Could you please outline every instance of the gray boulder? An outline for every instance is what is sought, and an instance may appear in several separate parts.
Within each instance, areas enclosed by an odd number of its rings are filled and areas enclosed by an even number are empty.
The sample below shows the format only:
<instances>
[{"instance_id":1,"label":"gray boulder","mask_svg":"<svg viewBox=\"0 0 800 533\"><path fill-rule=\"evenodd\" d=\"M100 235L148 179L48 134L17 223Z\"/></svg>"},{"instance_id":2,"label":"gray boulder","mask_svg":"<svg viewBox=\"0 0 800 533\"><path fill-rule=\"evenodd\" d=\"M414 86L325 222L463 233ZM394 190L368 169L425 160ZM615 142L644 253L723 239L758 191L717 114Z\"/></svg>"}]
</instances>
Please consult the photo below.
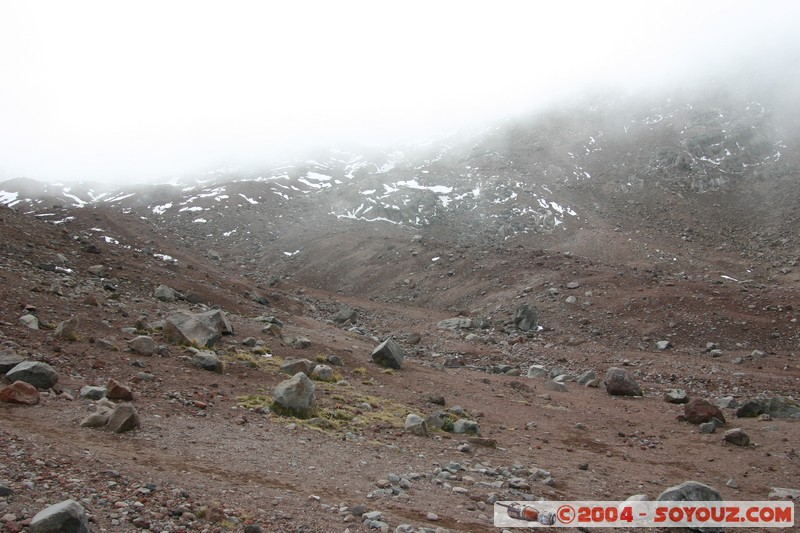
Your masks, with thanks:
<instances>
[{"instance_id":1,"label":"gray boulder","mask_svg":"<svg viewBox=\"0 0 800 533\"><path fill-rule=\"evenodd\" d=\"M514 323L517 328L522 331L538 331L538 313L537 309L529 304L523 304L516 310L514 318Z\"/></svg>"},{"instance_id":2,"label":"gray boulder","mask_svg":"<svg viewBox=\"0 0 800 533\"><path fill-rule=\"evenodd\" d=\"M443 320L437 323L437 328L440 329L451 330L453 331L461 329L471 329L474 327L472 319L461 317L452 318Z\"/></svg>"},{"instance_id":3,"label":"gray boulder","mask_svg":"<svg viewBox=\"0 0 800 533\"><path fill-rule=\"evenodd\" d=\"M741 428L736 428L729 430L724 433L724 440L729 443L733 444L737 446L748 446L750 443L750 438L748 434Z\"/></svg>"},{"instance_id":4,"label":"gray boulder","mask_svg":"<svg viewBox=\"0 0 800 533\"><path fill-rule=\"evenodd\" d=\"M105 397L107 392L105 387L101 386L92 386L86 385L80 389L80 397L91 400L98 400Z\"/></svg>"},{"instance_id":5,"label":"gray boulder","mask_svg":"<svg viewBox=\"0 0 800 533\"><path fill-rule=\"evenodd\" d=\"M179 311L167 317L164 323L163 331L165 339L169 342L177 344L194 345L201 347L211 347L224 334L231 334L233 330L223 312L219 310L213 310L203 313L192 313L185 311Z\"/></svg>"},{"instance_id":6,"label":"gray boulder","mask_svg":"<svg viewBox=\"0 0 800 533\"><path fill-rule=\"evenodd\" d=\"M11 369L6 375L7 379L12 382L17 381L22 381L42 390L52 388L58 381L59 377L56 371L49 365L42 362L24 361Z\"/></svg>"},{"instance_id":7,"label":"gray boulder","mask_svg":"<svg viewBox=\"0 0 800 533\"><path fill-rule=\"evenodd\" d=\"M790 397L777 396L772 398L759 398L745 402L736 412L736 416L741 418L746 417L756 417L762 414L767 414L774 418L791 418L800 419L800 402Z\"/></svg>"},{"instance_id":8,"label":"gray boulder","mask_svg":"<svg viewBox=\"0 0 800 533\"><path fill-rule=\"evenodd\" d=\"M396 369L401 369L403 364L404 356L402 348L397 342L390 338L389 338L374 349L371 355L373 361L379 365L384 367Z\"/></svg>"},{"instance_id":9,"label":"gray boulder","mask_svg":"<svg viewBox=\"0 0 800 533\"><path fill-rule=\"evenodd\" d=\"M39 329L39 323L38 318L34 315L30 314L26 314L18 318L19 322L30 329L37 330Z\"/></svg>"},{"instance_id":10,"label":"gray boulder","mask_svg":"<svg viewBox=\"0 0 800 533\"><path fill-rule=\"evenodd\" d=\"M611 367L607 372L605 380L606 390L609 395L624 396L643 396L642 392L638 384L631 374L627 370L615 367Z\"/></svg>"},{"instance_id":11,"label":"gray boulder","mask_svg":"<svg viewBox=\"0 0 800 533\"><path fill-rule=\"evenodd\" d=\"M307 418L311 416L316 409L315 390L314 382L309 379L304 373L298 371L293 377L278 384L274 390L273 395L274 404L272 409L281 414L286 414L303 418Z\"/></svg>"},{"instance_id":12,"label":"gray boulder","mask_svg":"<svg viewBox=\"0 0 800 533\"><path fill-rule=\"evenodd\" d=\"M85 509L78 503L74 500L70 499L48 507L39 512L32 518L29 529L29 533L89 533L88 518Z\"/></svg>"},{"instance_id":13,"label":"gray boulder","mask_svg":"<svg viewBox=\"0 0 800 533\"><path fill-rule=\"evenodd\" d=\"M711 501L723 501L720 493L711 487L699 482L693 481L687 481L678 485L668 488L657 497L655 501L666 502L688 502ZM706 527L695 528L695 530L707 533L724 533L726 528Z\"/></svg>"},{"instance_id":14,"label":"gray boulder","mask_svg":"<svg viewBox=\"0 0 800 533\"><path fill-rule=\"evenodd\" d=\"M13 368L20 363L24 361L24 359L11 349L6 349L1 351L0 352L0 375L4 375Z\"/></svg>"},{"instance_id":15,"label":"gray boulder","mask_svg":"<svg viewBox=\"0 0 800 533\"><path fill-rule=\"evenodd\" d=\"M592 370L588 370L580 375L578 379L578 384L584 386L588 386L592 383L598 380L597 376Z\"/></svg>"},{"instance_id":16,"label":"gray boulder","mask_svg":"<svg viewBox=\"0 0 800 533\"><path fill-rule=\"evenodd\" d=\"M223 369L223 364L219 359L214 352L203 350L195 354L192 359L193 364L202 369L215 372L221 372Z\"/></svg>"},{"instance_id":17,"label":"gray boulder","mask_svg":"<svg viewBox=\"0 0 800 533\"><path fill-rule=\"evenodd\" d=\"M81 421L80 426L92 428L106 426L111 414L116 408L118 405L106 398L101 398L97 403L95 412L90 414Z\"/></svg>"},{"instance_id":18,"label":"gray boulder","mask_svg":"<svg viewBox=\"0 0 800 533\"><path fill-rule=\"evenodd\" d=\"M307 359L292 359L281 364L281 370L285 373L293 376L299 372L301 372L309 376L312 374L317 365L318 364Z\"/></svg>"},{"instance_id":19,"label":"gray boulder","mask_svg":"<svg viewBox=\"0 0 800 533\"><path fill-rule=\"evenodd\" d=\"M141 355L150 356L155 352L156 346L153 338L149 336L141 335L127 342L129 347L134 352Z\"/></svg>"},{"instance_id":20,"label":"gray boulder","mask_svg":"<svg viewBox=\"0 0 800 533\"><path fill-rule=\"evenodd\" d=\"M320 381L333 381L334 377L333 369L327 365L317 365L313 370L311 374L311 378Z\"/></svg>"},{"instance_id":21,"label":"gray boulder","mask_svg":"<svg viewBox=\"0 0 800 533\"><path fill-rule=\"evenodd\" d=\"M458 419L453 426L453 433L462 434L466 434L480 436L480 431L478 423L474 421L466 419Z\"/></svg>"},{"instance_id":22,"label":"gray boulder","mask_svg":"<svg viewBox=\"0 0 800 533\"><path fill-rule=\"evenodd\" d=\"M153 296L157 299L164 302L173 302L177 299L177 294L175 290L167 286L162 284L157 287L154 292Z\"/></svg>"},{"instance_id":23,"label":"gray boulder","mask_svg":"<svg viewBox=\"0 0 800 533\"><path fill-rule=\"evenodd\" d=\"M685 390L681 389L669 389L665 394L664 400L669 403L674 404L684 404L689 402L689 398Z\"/></svg>"},{"instance_id":24,"label":"gray boulder","mask_svg":"<svg viewBox=\"0 0 800 533\"><path fill-rule=\"evenodd\" d=\"M657 497L656 501L723 501L720 493L711 487L699 482L690 480L675 486L670 487L665 490Z\"/></svg>"},{"instance_id":25,"label":"gray boulder","mask_svg":"<svg viewBox=\"0 0 800 533\"><path fill-rule=\"evenodd\" d=\"M535 378L548 377L549 375L548 371L543 366L539 365L531 365L527 372L527 378Z\"/></svg>"},{"instance_id":26,"label":"gray boulder","mask_svg":"<svg viewBox=\"0 0 800 533\"><path fill-rule=\"evenodd\" d=\"M54 336L59 338L73 341L77 339L80 322L77 317L73 317L73 318L60 322L54 332Z\"/></svg>"},{"instance_id":27,"label":"gray boulder","mask_svg":"<svg viewBox=\"0 0 800 533\"><path fill-rule=\"evenodd\" d=\"M404 430L415 435L422 436L428 436L428 429L426 421L421 417L417 415L412 413L407 415L404 425Z\"/></svg>"},{"instance_id":28,"label":"gray boulder","mask_svg":"<svg viewBox=\"0 0 800 533\"><path fill-rule=\"evenodd\" d=\"M129 403L123 403L116 406L109 416L107 426L113 432L118 433L127 432L140 426L140 419L137 411L133 405Z\"/></svg>"},{"instance_id":29,"label":"gray boulder","mask_svg":"<svg viewBox=\"0 0 800 533\"><path fill-rule=\"evenodd\" d=\"M337 324L343 324L352 323L356 321L357 317L357 312L349 306L342 306L332 320Z\"/></svg>"}]
</instances>

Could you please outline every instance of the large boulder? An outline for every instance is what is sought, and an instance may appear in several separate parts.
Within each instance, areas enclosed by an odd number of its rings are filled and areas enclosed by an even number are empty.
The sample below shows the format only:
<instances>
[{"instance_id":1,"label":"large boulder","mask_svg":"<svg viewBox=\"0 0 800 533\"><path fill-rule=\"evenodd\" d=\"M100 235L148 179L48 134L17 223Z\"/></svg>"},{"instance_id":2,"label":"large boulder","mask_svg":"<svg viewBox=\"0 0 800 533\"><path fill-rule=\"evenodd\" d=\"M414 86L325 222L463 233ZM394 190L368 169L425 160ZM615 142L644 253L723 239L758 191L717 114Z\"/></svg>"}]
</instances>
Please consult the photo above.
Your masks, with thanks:
<instances>
[{"instance_id":1,"label":"large boulder","mask_svg":"<svg viewBox=\"0 0 800 533\"><path fill-rule=\"evenodd\" d=\"M404 357L403 351L400 345L391 338L389 338L374 349L371 355L372 360L377 364L384 367L395 369L402 369Z\"/></svg>"},{"instance_id":2,"label":"large boulder","mask_svg":"<svg viewBox=\"0 0 800 533\"><path fill-rule=\"evenodd\" d=\"M722 411L715 405L705 399L699 398L695 398L688 402L684 407L684 415L687 421L693 424L700 424L708 422L715 418L724 424L726 421Z\"/></svg>"},{"instance_id":3,"label":"large boulder","mask_svg":"<svg viewBox=\"0 0 800 533\"><path fill-rule=\"evenodd\" d=\"M741 418L746 417L756 417L762 414L768 414L773 418L795 418L800 419L800 402L790 397L785 397L778 396L771 398L759 398L745 402L736 412L736 416Z\"/></svg>"},{"instance_id":4,"label":"large boulder","mask_svg":"<svg viewBox=\"0 0 800 533\"><path fill-rule=\"evenodd\" d=\"M529 304L523 304L516 310L514 318L514 323L517 328L522 331L538 331L538 313L537 309Z\"/></svg>"},{"instance_id":5,"label":"large boulder","mask_svg":"<svg viewBox=\"0 0 800 533\"><path fill-rule=\"evenodd\" d=\"M35 361L24 361L11 369L6 375L7 379L12 382L17 381L23 381L39 389L51 389L58 381L59 377L56 371L47 363Z\"/></svg>"},{"instance_id":6,"label":"large boulder","mask_svg":"<svg viewBox=\"0 0 800 533\"><path fill-rule=\"evenodd\" d=\"M607 372L605 380L606 390L609 395L622 396L643 396L642 391L638 384L631 374L627 370L615 367L611 367Z\"/></svg>"},{"instance_id":7,"label":"large boulder","mask_svg":"<svg viewBox=\"0 0 800 533\"><path fill-rule=\"evenodd\" d=\"M48 507L37 513L32 519L29 528L29 533L89 533L88 518L85 509L78 502L70 499Z\"/></svg>"},{"instance_id":8,"label":"large boulder","mask_svg":"<svg viewBox=\"0 0 800 533\"><path fill-rule=\"evenodd\" d=\"M171 343L187 345L195 345L199 347L211 347L224 334L231 334L233 330L224 314L221 310L213 310L203 313L192 313L185 311L179 311L167 317L164 323L163 331L165 339Z\"/></svg>"},{"instance_id":9,"label":"large boulder","mask_svg":"<svg viewBox=\"0 0 800 533\"><path fill-rule=\"evenodd\" d=\"M274 390L273 395L273 410L281 414L285 414L302 418L307 418L313 415L316 409L315 388L315 384L303 372L298 372L293 377L278 384Z\"/></svg>"},{"instance_id":10,"label":"large boulder","mask_svg":"<svg viewBox=\"0 0 800 533\"><path fill-rule=\"evenodd\" d=\"M39 403L40 399L38 390L34 386L22 381L16 381L0 391L0 401L17 404L28 405L35 405Z\"/></svg>"}]
</instances>

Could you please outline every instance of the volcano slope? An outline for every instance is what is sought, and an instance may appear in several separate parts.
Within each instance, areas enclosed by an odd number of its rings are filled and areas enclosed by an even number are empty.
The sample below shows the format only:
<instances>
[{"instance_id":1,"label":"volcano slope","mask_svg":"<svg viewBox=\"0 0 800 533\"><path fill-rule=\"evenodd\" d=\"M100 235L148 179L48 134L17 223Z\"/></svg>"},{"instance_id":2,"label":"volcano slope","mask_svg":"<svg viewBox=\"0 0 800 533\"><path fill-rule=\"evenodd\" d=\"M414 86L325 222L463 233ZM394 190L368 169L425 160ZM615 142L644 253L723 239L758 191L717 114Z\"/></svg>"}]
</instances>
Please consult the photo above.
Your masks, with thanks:
<instances>
[{"instance_id":1,"label":"volcano slope","mask_svg":"<svg viewBox=\"0 0 800 533\"><path fill-rule=\"evenodd\" d=\"M728 179L711 172L719 140L705 130L731 129L716 115L695 115L673 103L670 131L658 130L668 113L649 107L638 125L666 149L655 159L614 145L614 153L632 154L622 171L614 155L589 151L592 161L573 161L574 146L553 142L553 132L580 126L570 139L598 139L586 124L555 114L536 133L491 133L480 146L439 153L366 176L372 184L325 189L303 196L291 187L325 182L318 170L293 168L281 196L268 191L274 182L234 179L186 192L171 186L128 198L76 207L55 197L1 209L0 338L5 355L49 363L59 377L34 406L0 403L2 451L0 513L4 530L21 531L42 508L73 497L87 509L93 531L244 531L357 531L408 526L435 531L493 531L491 503L497 500L620 500L639 493L653 499L670 486L692 479L714 487L725 500L764 500L778 488L800 489L796 443L800 441L800 425L789 417L736 417L737 407L754 398L798 397L797 322L796 173L790 143L776 164L774 143L738 138L740 166L758 144L761 179ZM215 307L225 312L234 329L211 348L225 366L215 373L195 366L192 347L168 342L161 323L176 311L200 312ZM270 409L274 388L288 377L281 364L299 358L333 367L333 381L315 381L316 418L284 417ZM79 395L84 386L106 386L113 378L131 389L141 425L128 433L80 426L99 403ZM727 425L710 434L681 419L685 406L663 401L670 388L720 404ZM642 397L610 396L601 382L610 367L627 369L642 387ZM481 194L457 195L455 180L448 210L433 177L459 179L484 168ZM372 349L391 336L405 351L403 368L390 370L372 363ZM385 198L399 209L373 204L385 217L366 216L356 203L372 190L417 196ZM408 414L437 418L445 425L421 437L403 428ZM520 331L514 317L522 304L537 308L541 332ZM510 175L539 164L543 180L534 191ZM158 348L152 356L130 350L129 340L150 335ZM526 375L531 364L566 377L561 385ZM747 447L725 442L722 432L739 426L751 437ZM480 436L452 432L456 418L478 423ZM441 320L470 319L473 329L441 329ZM586 171L598 180L566 179L556 168ZM162 284L184 296L164 302L153 295ZM56 335L57 325L73 318L79 323L73 335ZM600 386L586 388L577 378L593 370ZM40 329L31 329L18 320L26 313L36 315ZM699 128L686 145L682 120ZM407 225L404 204L425 221ZM336 317L345 305L356 317L343 324ZM263 317L275 317L283 326L270 327Z\"/></svg>"}]
</instances>

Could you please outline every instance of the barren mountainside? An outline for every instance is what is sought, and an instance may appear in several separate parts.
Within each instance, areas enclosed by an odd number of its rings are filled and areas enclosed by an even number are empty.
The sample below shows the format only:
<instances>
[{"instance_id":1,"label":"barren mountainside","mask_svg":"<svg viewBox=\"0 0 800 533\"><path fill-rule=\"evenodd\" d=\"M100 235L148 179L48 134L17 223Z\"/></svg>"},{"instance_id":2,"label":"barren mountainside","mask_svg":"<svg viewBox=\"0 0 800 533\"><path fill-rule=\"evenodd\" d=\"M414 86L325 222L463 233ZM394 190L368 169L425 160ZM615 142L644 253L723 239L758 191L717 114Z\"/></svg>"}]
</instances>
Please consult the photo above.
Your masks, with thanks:
<instances>
[{"instance_id":1,"label":"barren mountainside","mask_svg":"<svg viewBox=\"0 0 800 533\"><path fill-rule=\"evenodd\" d=\"M33 404L0 402L0 445L7 453L0 470L0 530L25 531L44 506L73 498L87 510L91 531L492 531L492 503L501 500L623 500L638 493L654 499L670 487L691 479L713 487L726 501L798 497L800 476L797 464L800 370L798 363L800 136L777 92L707 91L643 97L598 95L557 108L442 137L423 145L379 149L353 146L321 150L302 159L106 189L92 183L52 184L21 177L0 184L0 363L38 362L50 366L58 380L19 392ZM138 412L132 431L87 427L86 418L119 408L131 404ZM175 337L180 321L219 314L225 325L205 339ZM308 412L280 404L290 377L314 398ZM611 385L614 367L638 383L638 394L616 393ZM373 351L388 338L404 356L390 365ZM113 404L85 394L86 387L118 392ZM724 433L740 427L748 440ZM7 376L0 397L14 386Z\"/></svg>"}]
</instances>

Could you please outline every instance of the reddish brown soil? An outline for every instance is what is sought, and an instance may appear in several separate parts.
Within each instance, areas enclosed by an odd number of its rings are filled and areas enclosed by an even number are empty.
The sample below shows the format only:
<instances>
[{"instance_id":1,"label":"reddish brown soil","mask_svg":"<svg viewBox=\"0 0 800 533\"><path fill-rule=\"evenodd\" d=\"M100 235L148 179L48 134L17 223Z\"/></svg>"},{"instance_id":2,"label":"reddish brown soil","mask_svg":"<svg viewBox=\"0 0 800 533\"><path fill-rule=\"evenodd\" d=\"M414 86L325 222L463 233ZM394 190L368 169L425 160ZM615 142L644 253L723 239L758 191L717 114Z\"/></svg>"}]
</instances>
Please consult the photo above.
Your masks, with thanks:
<instances>
[{"instance_id":1,"label":"reddish brown soil","mask_svg":"<svg viewBox=\"0 0 800 533\"><path fill-rule=\"evenodd\" d=\"M799 395L797 279L763 277L743 284L719 276L748 268L736 258L693 247L690 260L668 267L640 254L643 240L630 245L625 234L598 230L578 232L566 242L544 241L537 247L511 247L481 256L478 251L429 242L427 247L448 260L431 271L427 256L409 286L400 276L348 291L391 257L376 259L376 248L362 248L363 260L318 282L300 267L273 287L239 272L236 262L207 260L204 251L183 246L134 217L77 209L74 220L57 227L3 208L0 226L0 341L23 355L50 363L60 374L59 384L34 407L0 404L0 481L15 491L1 503L0 515L15 514L0 530L20 524L47 505L72 497L83 503L92 519L92 531L163 531L240 531L249 522L270 531L363 531L360 520L346 522L338 507L359 505L381 512L392 529L401 524L461 531L492 532L492 507L479 504L492 492L515 500L507 485L498 489L458 480L447 483L470 489L466 496L432 480L435 469L455 460L467 468L539 467L553 472L554 487L532 482L527 494L551 500L619 500L640 492L654 498L667 487L692 479L711 485L729 500L764 500L772 487L800 488L797 448L800 426L796 420L737 419L731 409L723 410L730 427L743 427L754 443L744 448L725 444L720 433L701 435L695 426L676 420L683 408L663 402L664 390L683 387L693 397L733 396L740 402L759 395ZM240 397L268 393L284 378L272 365L254 369L232 356L247 336L263 339L276 358L340 356L345 364L335 369L350 385L319 385L319 406L329 410L367 396L384 418L367 426L322 430L266 410L241 408ZM197 309L187 302L161 303L151 296L158 283L194 293L227 313L237 331L214 348L229 360L221 375L197 369L172 345L169 357L141 357L124 349L131 336L120 331L145 313L153 323L175 309ZM609 367L627 365L643 387L645 398L618 398L568 381L567 392L549 392L545 381L486 372L495 363L526 369L532 362L565 369L570 375L593 369L601 377ZM83 384L103 385L112 377L133 387L142 427L124 435L78 427L94 403L77 397ZM470 454L458 450L465 437L440 431L424 438L405 434L399 413L429 413L442 408L425 401L428 394L442 394L448 407L459 405L480 424L482 436L496 441L497 447L473 445ZM376 340L413 332L421 334L420 344L406 344L405 368L389 374L369 361ZM495 329L476 332L483 340L470 341L435 324L458 313L490 317ZM503 330L518 304L525 300L537 305L545 330L537 336ZM389 474L421 474L401 496L369 497ZM89 235L95 225L116 236L122 245L99 243L100 255L86 253L74 236ZM343 302L356 307L365 335L337 327L330 320ZM81 336L72 342L55 339L51 328L73 315L81 319ZM285 323L283 340L264 334L254 316L272 314ZM66 255L72 276L43 271L36 265L53 261L57 252ZM26 305L33 305L44 329L32 331L17 323ZM118 289L111 293L85 269L103 263ZM350 226L327 235L329 247L344 247L353 236ZM137 250L149 246L179 259L177 268ZM258 291L270 300L270 308L253 303L244 293ZM288 338L308 336L310 349L291 348ZM704 350L706 342L717 342L724 354L715 359ZM504 479L466 471L477 482ZM65 296L54 296L48 288L59 279ZM112 339L118 351L101 348L97 339ZM673 348L658 352L655 342L671 339ZM402 243L407 235L388 235L388 241ZM140 371L155 375L153 382L138 378ZM576 291L564 288L571 280L581 283ZM563 302L567 295L577 296L576 305ZM347 430L364 439L345 440ZM445 365L455 357L466 366ZM337 273L342 286L330 284ZM733 478L739 488L725 486Z\"/></svg>"}]
</instances>

